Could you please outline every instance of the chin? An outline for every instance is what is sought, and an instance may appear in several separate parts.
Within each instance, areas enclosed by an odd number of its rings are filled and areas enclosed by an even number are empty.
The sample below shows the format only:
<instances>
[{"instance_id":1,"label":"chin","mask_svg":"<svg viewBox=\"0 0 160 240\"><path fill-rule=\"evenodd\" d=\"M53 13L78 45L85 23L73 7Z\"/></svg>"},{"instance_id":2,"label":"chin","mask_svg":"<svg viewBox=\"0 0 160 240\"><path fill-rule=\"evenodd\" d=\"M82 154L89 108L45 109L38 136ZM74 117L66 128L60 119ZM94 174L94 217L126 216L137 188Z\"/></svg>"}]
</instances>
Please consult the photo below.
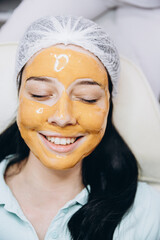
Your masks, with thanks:
<instances>
[{"instance_id":1,"label":"chin","mask_svg":"<svg viewBox=\"0 0 160 240\"><path fill-rule=\"evenodd\" d=\"M60 159L56 160L50 160L46 161L46 158L44 162L42 159L39 159L42 164L46 167L50 169L57 170L67 170L73 168L82 161L80 160L72 162L65 160Z\"/></svg>"}]
</instances>

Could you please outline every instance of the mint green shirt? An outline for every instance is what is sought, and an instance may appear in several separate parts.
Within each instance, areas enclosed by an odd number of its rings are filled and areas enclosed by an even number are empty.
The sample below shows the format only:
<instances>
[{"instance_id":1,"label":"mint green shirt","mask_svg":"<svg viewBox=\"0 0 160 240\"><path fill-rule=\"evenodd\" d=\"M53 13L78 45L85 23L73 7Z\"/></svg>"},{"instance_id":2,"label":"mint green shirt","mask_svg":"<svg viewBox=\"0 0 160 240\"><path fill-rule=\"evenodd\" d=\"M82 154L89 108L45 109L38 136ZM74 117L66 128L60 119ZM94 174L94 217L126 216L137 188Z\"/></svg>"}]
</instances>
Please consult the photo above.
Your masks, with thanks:
<instances>
[{"instance_id":1,"label":"mint green shirt","mask_svg":"<svg viewBox=\"0 0 160 240\"><path fill-rule=\"evenodd\" d=\"M116 229L114 235L113 240L160 240L160 194L158 193L145 183L139 182L137 191L134 203L131 209L123 218L120 224ZM5 160L0 163L0 240L38 240L38 237L31 223L27 219L23 213L17 201L9 188L6 184L4 180L4 174L8 161L9 160ZM76 197L68 202L60 209L58 213L53 219L48 229L44 240L71 240L70 234L67 227L67 224L72 215L78 210L87 202L88 194L87 190L83 189Z\"/></svg>"}]
</instances>

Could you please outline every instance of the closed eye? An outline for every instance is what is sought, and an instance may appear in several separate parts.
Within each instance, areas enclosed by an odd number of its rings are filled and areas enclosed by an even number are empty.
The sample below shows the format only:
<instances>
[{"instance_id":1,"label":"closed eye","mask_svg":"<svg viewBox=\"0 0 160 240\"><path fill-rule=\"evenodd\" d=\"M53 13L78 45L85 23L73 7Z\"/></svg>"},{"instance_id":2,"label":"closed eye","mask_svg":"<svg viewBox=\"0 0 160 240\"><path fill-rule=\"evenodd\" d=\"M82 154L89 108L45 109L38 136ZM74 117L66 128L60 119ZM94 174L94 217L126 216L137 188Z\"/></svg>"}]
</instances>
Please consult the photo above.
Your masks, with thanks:
<instances>
[{"instance_id":1,"label":"closed eye","mask_svg":"<svg viewBox=\"0 0 160 240\"><path fill-rule=\"evenodd\" d=\"M39 95L31 94L32 97L37 98L41 98L50 97L47 95Z\"/></svg>"},{"instance_id":2,"label":"closed eye","mask_svg":"<svg viewBox=\"0 0 160 240\"><path fill-rule=\"evenodd\" d=\"M48 100L53 96L51 95L43 95L31 94L31 97L35 99L36 100L43 101Z\"/></svg>"},{"instance_id":3,"label":"closed eye","mask_svg":"<svg viewBox=\"0 0 160 240\"><path fill-rule=\"evenodd\" d=\"M79 99L85 102L92 103L94 103L98 101L98 99L85 99L81 98Z\"/></svg>"}]
</instances>

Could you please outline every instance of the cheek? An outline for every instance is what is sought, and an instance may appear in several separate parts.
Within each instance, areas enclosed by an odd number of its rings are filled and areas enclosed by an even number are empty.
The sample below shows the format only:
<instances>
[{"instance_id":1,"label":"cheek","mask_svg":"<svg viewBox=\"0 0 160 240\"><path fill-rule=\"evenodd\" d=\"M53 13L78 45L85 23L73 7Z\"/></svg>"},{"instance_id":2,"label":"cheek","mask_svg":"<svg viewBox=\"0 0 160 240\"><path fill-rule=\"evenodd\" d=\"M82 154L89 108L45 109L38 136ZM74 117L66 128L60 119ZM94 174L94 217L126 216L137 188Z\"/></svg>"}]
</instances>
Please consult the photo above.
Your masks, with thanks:
<instances>
[{"instance_id":1,"label":"cheek","mask_svg":"<svg viewBox=\"0 0 160 240\"><path fill-rule=\"evenodd\" d=\"M105 129L106 125L107 116L108 114L108 110L107 106L103 108L100 107L96 105L91 105L78 102L73 103L73 107L74 117L75 115L78 122L84 129L93 134Z\"/></svg>"},{"instance_id":2,"label":"cheek","mask_svg":"<svg viewBox=\"0 0 160 240\"><path fill-rule=\"evenodd\" d=\"M20 98L19 106L18 110L17 121L18 125L22 127L22 126L29 129L35 129L40 127L46 120L46 116L48 111L48 107L38 103L32 101L25 98Z\"/></svg>"}]
</instances>

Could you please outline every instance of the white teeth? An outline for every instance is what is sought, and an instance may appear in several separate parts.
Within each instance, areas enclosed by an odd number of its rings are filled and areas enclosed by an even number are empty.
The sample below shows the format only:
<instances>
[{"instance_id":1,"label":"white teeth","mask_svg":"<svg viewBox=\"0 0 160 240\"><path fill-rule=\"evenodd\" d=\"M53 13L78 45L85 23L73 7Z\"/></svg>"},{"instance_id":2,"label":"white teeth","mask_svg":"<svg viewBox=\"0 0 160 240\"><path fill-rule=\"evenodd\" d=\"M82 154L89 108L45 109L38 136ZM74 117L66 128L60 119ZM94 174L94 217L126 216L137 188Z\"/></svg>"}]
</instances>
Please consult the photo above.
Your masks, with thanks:
<instances>
[{"instance_id":1,"label":"white teeth","mask_svg":"<svg viewBox=\"0 0 160 240\"><path fill-rule=\"evenodd\" d=\"M52 142L54 142L55 138L54 140L54 137L47 137L48 140Z\"/></svg>"},{"instance_id":2,"label":"white teeth","mask_svg":"<svg viewBox=\"0 0 160 240\"><path fill-rule=\"evenodd\" d=\"M64 138L60 140L60 144L65 145L66 145L66 138L65 140Z\"/></svg>"},{"instance_id":3,"label":"white teeth","mask_svg":"<svg viewBox=\"0 0 160 240\"><path fill-rule=\"evenodd\" d=\"M60 144L60 139L59 138L55 138L54 143L56 144Z\"/></svg>"},{"instance_id":4,"label":"white teeth","mask_svg":"<svg viewBox=\"0 0 160 240\"><path fill-rule=\"evenodd\" d=\"M60 145L64 145L71 144L75 142L76 138L64 138L52 137L46 136L47 140L55 144Z\"/></svg>"}]
</instances>

